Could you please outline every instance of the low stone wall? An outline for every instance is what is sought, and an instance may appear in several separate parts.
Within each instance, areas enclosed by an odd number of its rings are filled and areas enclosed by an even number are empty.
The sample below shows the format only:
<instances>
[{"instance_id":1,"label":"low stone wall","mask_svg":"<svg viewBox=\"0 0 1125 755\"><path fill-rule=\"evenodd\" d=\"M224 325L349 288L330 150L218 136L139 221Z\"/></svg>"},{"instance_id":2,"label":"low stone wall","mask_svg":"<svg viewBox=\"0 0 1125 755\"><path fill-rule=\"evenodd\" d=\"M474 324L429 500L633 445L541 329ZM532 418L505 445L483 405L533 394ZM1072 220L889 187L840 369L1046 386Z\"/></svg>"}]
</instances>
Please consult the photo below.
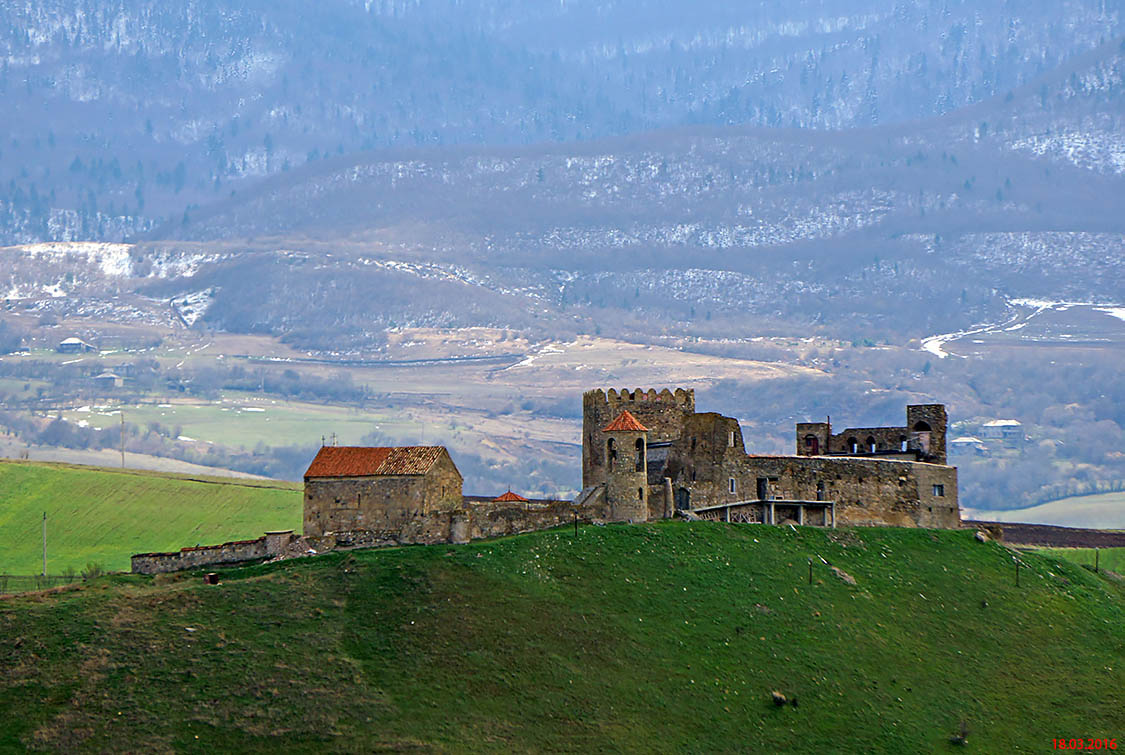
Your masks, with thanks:
<instances>
[{"instance_id":1,"label":"low stone wall","mask_svg":"<svg viewBox=\"0 0 1125 755\"><path fill-rule=\"evenodd\" d=\"M469 515L467 525L468 539L481 539L522 533L546 529L573 522L576 515L585 520L597 512L588 509L576 507L572 501L538 501L533 503L523 504L499 503L495 502L476 504L466 509Z\"/></svg>"},{"instance_id":2,"label":"low stone wall","mask_svg":"<svg viewBox=\"0 0 1125 755\"><path fill-rule=\"evenodd\" d=\"M581 522L602 521L606 512L599 496L592 496L587 504L556 500L537 500L519 503L467 498L465 507L451 512L435 512L413 516L401 529L344 531L330 532L317 536L301 537L301 546L319 553L333 550L421 544L464 543L474 540L532 532L572 523L577 515Z\"/></svg>"},{"instance_id":3,"label":"low stone wall","mask_svg":"<svg viewBox=\"0 0 1125 755\"><path fill-rule=\"evenodd\" d=\"M464 543L474 540L531 532L572 523L576 517L584 522L605 520L604 497L592 491L578 502L557 500L535 500L524 502L511 502L466 498L464 507L454 510L412 514L398 527L364 530L342 530L295 537L292 532L270 533L258 539L182 549L178 552L137 554L132 557L133 573L152 574L212 566L228 565L279 557L287 558L312 552L321 553L335 550L421 544Z\"/></svg>"},{"instance_id":4,"label":"low stone wall","mask_svg":"<svg viewBox=\"0 0 1125 755\"><path fill-rule=\"evenodd\" d=\"M184 548L177 552L136 554L131 557L131 569L133 573L148 574L163 573L212 566L241 563L274 557L287 548L293 537L293 531L272 532L254 540L234 541L216 545L199 546Z\"/></svg>"}]
</instances>

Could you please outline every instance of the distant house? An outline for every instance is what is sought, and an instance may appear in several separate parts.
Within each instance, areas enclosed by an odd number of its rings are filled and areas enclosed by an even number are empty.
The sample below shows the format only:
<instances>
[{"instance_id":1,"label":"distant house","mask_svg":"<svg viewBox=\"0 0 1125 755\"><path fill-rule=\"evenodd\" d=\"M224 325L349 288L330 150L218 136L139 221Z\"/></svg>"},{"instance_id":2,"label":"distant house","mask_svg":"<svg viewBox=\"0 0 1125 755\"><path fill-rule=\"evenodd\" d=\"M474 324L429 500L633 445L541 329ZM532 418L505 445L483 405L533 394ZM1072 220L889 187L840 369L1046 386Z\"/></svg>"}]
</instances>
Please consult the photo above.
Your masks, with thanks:
<instances>
[{"instance_id":1,"label":"distant house","mask_svg":"<svg viewBox=\"0 0 1125 755\"><path fill-rule=\"evenodd\" d=\"M974 453L980 455L986 454L987 450L986 446L983 440L974 436L960 436L949 441L950 448L955 455Z\"/></svg>"},{"instance_id":2,"label":"distant house","mask_svg":"<svg viewBox=\"0 0 1125 755\"><path fill-rule=\"evenodd\" d=\"M120 376L111 372L107 371L91 378L97 388L104 390L111 390L123 387L124 383L124 379Z\"/></svg>"},{"instance_id":3,"label":"distant house","mask_svg":"<svg viewBox=\"0 0 1125 755\"><path fill-rule=\"evenodd\" d=\"M67 354L80 353L88 353L96 351L95 347L76 337L70 337L60 342L56 348L57 353Z\"/></svg>"},{"instance_id":4,"label":"distant house","mask_svg":"<svg viewBox=\"0 0 1125 755\"><path fill-rule=\"evenodd\" d=\"M984 423L981 432L986 439L1003 441L1005 445L1013 446L1021 444L1025 438L1022 423L1013 419L998 419Z\"/></svg>"}]
</instances>

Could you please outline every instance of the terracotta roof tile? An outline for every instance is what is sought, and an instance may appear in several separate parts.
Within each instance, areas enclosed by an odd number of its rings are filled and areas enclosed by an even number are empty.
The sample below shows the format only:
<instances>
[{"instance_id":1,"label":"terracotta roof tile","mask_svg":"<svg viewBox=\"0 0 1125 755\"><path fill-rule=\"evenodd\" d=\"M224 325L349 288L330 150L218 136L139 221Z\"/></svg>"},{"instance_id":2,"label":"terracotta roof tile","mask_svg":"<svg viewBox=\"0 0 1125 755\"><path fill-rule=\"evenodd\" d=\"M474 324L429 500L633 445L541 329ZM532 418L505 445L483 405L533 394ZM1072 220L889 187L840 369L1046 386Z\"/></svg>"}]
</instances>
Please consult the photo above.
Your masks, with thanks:
<instances>
[{"instance_id":1,"label":"terracotta roof tile","mask_svg":"<svg viewBox=\"0 0 1125 755\"><path fill-rule=\"evenodd\" d=\"M650 429L643 425L627 410L623 410L610 424L603 428L603 432L624 431L643 431L647 432Z\"/></svg>"},{"instance_id":2,"label":"terracotta roof tile","mask_svg":"<svg viewBox=\"0 0 1125 755\"><path fill-rule=\"evenodd\" d=\"M305 478L395 475L422 475L427 473L439 459L445 449L441 446L423 447L345 447L327 446L321 448L305 474Z\"/></svg>"},{"instance_id":3,"label":"terracotta roof tile","mask_svg":"<svg viewBox=\"0 0 1125 755\"><path fill-rule=\"evenodd\" d=\"M509 490L505 493L493 499L495 502L527 502L529 500Z\"/></svg>"}]
</instances>

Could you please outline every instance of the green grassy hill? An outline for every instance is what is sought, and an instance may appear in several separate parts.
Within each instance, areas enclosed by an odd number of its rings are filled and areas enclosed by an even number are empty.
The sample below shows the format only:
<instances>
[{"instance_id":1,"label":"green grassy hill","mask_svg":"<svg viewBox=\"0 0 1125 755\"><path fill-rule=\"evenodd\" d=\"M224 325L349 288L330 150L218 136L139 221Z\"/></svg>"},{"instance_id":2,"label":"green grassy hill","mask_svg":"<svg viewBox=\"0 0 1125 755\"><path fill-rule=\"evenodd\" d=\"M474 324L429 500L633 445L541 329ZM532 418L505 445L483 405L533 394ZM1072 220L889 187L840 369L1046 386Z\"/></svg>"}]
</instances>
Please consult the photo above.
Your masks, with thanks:
<instances>
[{"instance_id":1,"label":"green grassy hill","mask_svg":"<svg viewBox=\"0 0 1125 755\"><path fill-rule=\"evenodd\" d=\"M1048 752L1054 736L1120 737L1125 694L1125 588L1063 559L1027 553L1017 588L1012 552L995 543L976 543L971 533L889 529L831 530L676 522L558 530L474 544L359 551L224 571L221 586L204 586L197 574L107 577L70 592L0 602L0 749L32 746L62 751L370 751L893 752L957 751L948 738L967 721L970 752ZM796 698L799 705L773 706L772 689Z\"/></svg>"},{"instance_id":2,"label":"green grassy hill","mask_svg":"<svg viewBox=\"0 0 1125 755\"><path fill-rule=\"evenodd\" d=\"M186 546L257 537L267 530L301 528L301 493L298 485L284 482L199 477L174 474L41 463L0 461L0 573L33 574L42 571L42 515L48 513L48 571L55 575L69 568L80 570L89 562L97 562L111 570L128 570L131 553L173 550Z\"/></svg>"}]
</instances>

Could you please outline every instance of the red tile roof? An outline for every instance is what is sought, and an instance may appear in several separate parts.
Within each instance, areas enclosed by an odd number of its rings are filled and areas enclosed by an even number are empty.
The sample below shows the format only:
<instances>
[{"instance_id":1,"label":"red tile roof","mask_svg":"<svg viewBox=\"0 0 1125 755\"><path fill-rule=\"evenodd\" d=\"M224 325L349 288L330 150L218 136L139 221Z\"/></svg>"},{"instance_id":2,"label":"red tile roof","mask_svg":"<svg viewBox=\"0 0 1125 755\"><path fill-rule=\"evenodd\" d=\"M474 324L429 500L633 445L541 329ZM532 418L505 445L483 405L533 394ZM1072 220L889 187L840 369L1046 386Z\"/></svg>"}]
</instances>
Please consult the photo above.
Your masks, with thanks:
<instances>
[{"instance_id":1,"label":"red tile roof","mask_svg":"<svg viewBox=\"0 0 1125 755\"><path fill-rule=\"evenodd\" d=\"M527 502L529 500L509 490L505 493L493 499L495 502Z\"/></svg>"},{"instance_id":2,"label":"red tile roof","mask_svg":"<svg viewBox=\"0 0 1125 755\"><path fill-rule=\"evenodd\" d=\"M627 410L623 410L610 424L603 428L603 432L624 431L647 431L650 429L643 425Z\"/></svg>"},{"instance_id":3,"label":"red tile roof","mask_svg":"<svg viewBox=\"0 0 1125 755\"><path fill-rule=\"evenodd\" d=\"M444 447L345 447L327 446L321 448L305 474L305 478L399 475L424 475L433 467L444 451Z\"/></svg>"}]
</instances>

